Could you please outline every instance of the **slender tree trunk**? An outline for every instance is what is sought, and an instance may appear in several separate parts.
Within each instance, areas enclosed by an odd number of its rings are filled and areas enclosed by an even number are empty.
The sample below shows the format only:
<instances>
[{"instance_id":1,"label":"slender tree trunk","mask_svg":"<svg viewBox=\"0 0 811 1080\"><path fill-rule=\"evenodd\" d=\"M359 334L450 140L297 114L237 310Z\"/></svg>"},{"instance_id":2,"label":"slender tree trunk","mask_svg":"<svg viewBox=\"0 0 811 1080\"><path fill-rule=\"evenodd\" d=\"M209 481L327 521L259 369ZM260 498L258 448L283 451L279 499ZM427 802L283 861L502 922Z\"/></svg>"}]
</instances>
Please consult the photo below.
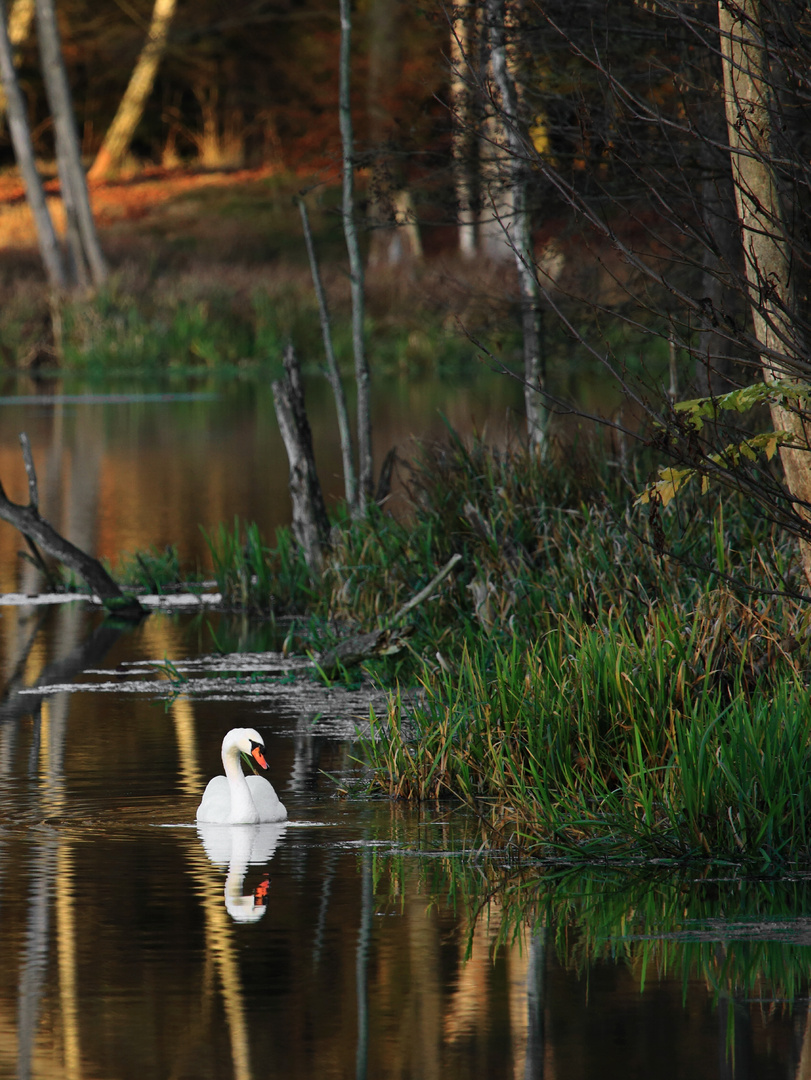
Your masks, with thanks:
<instances>
[{"instance_id":1,"label":"slender tree trunk","mask_svg":"<svg viewBox=\"0 0 811 1080\"><path fill-rule=\"evenodd\" d=\"M400 0L369 0L366 15L367 67L366 92L369 154L367 168L370 177L367 189L366 216L368 235L367 266L371 269L389 264L397 243L393 202L395 193L401 185L400 170L391 151L392 119L386 105L387 91L397 79L400 60Z\"/></svg>"},{"instance_id":2,"label":"slender tree trunk","mask_svg":"<svg viewBox=\"0 0 811 1080\"><path fill-rule=\"evenodd\" d=\"M123 97L88 175L92 179L97 179L117 172L126 156L152 90L159 65L166 49L169 30L176 8L177 0L155 0L146 42L141 51Z\"/></svg>"},{"instance_id":3,"label":"slender tree trunk","mask_svg":"<svg viewBox=\"0 0 811 1080\"><path fill-rule=\"evenodd\" d=\"M98 239L92 215L67 76L62 54L54 0L36 0L37 26L44 82L56 133L57 158L63 199L68 217L68 234L70 242L72 232L77 270L81 275L81 262L86 259L93 285L99 286L107 277L107 267Z\"/></svg>"},{"instance_id":4,"label":"slender tree trunk","mask_svg":"<svg viewBox=\"0 0 811 1080\"><path fill-rule=\"evenodd\" d=\"M35 0L13 0L7 21L7 29L9 41L14 54L15 68L19 61L16 51L29 37L33 24L35 13ZM0 86L0 112L4 112L6 108L6 97L5 90Z\"/></svg>"},{"instance_id":5,"label":"slender tree trunk","mask_svg":"<svg viewBox=\"0 0 811 1080\"><path fill-rule=\"evenodd\" d=\"M341 38L339 72L339 116L342 141L343 185L342 217L349 262L352 306L352 330L357 400L358 489L357 512L362 515L373 492L373 471L371 437L370 375L365 346L365 332L364 273L356 225L354 202L354 140L350 96L351 48L351 0L340 0Z\"/></svg>"},{"instance_id":6,"label":"slender tree trunk","mask_svg":"<svg viewBox=\"0 0 811 1080\"><path fill-rule=\"evenodd\" d=\"M457 211L458 243L460 254L467 259L476 255L476 227L474 207L475 182L472 93L471 84L472 52L477 4L472 0L463 0L455 10L451 24L450 43L450 90L453 125L452 143Z\"/></svg>"},{"instance_id":7,"label":"slender tree trunk","mask_svg":"<svg viewBox=\"0 0 811 1080\"><path fill-rule=\"evenodd\" d=\"M505 0L488 0L488 16L490 24L491 67L498 98L498 109L509 166L508 181L511 193L511 220L502 220L501 225L514 256L518 275L522 317L526 419L530 445L537 453L544 448L546 420L541 391L543 387L540 317L540 291L535 270L530 213L528 202L529 176L526 145L520 127L517 83L507 46L507 14Z\"/></svg>"},{"instance_id":8,"label":"slender tree trunk","mask_svg":"<svg viewBox=\"0 0 811 1080\"><path fill-rule=\"evenodd\" d=\"M350 514L354 516L356 512L357 486L353 457L351 433L346 400L333 347L331 327L326 295L321 278L305 201L300 197L298 202L302 220L305 240L319 311L327 368L327 376L331 386L336 407L344 475L345 497Z\"/></svg>"},{"instance_id":9,"label":"slender tree trunk","mask_svg":"<svg viewBox=\"0 0 811 1080\"><path fill-rule=\"evenodd\" d=\"M82 289L87 288L92 281L92 277L82 241L82 236L74 193L74 184L72 180L69 166L64 155L59 152L59 143L57 139L57 167L60 184L60 189L65 215L65 233L66 237L70 279L72 284Z\"/></svg>"},{"instance_id":10,"label":"slender tree trunk","mask_svg":"<svg viewBox=\"0 0 811 1080\"><path fill-rule=\"evenodd\" d=\"M7 28L8 36L12 51L16 50L28 39L33 23L35 11L35 0L14 0L8 15ZM0 113L4 112L7 107L5 90L0 86ZM17 60L16 54L14 58L16 66Z\"/></svg>"},{"instance_id":11,"label":"slender tree trunk","mask_svg":"<svg viewBox=\"0 0 811 1080\"><path fill-rule=\"evenodd\" d=\"M718 7L721 51L723 60L725 103L734 187L755 334L760 345L764 381L789 380L808 386L801 377L800 346L792 319L791 254L779 196L772 146L772 107L768 57L763 44L761 0L720 0ZM781 448L781 457L787 486L799 516L811 526L811 425L796 411L776 403L770 407L774 429L792 432L793 446ZM811 585L811 543L801 539L800 548L805 575Z\"/></svg>"},{"instance_id":12,"label":"slender tree trunk","mask_svg":"<svg viewBox=\"0 0 811 1080\"><path fill-rule=\"evenodd\" d=\"M26 190L26 196L34 218L40 251L50 285L57 289L65 289L68 283L66 271L59 244L47 204L42 182L37 167L28 123L26 106L20 90L13 60L12 44L7 27L4 3L0 0L0 74L4 89L9 129L17 162Z\"/></svg>"}]
</instances>

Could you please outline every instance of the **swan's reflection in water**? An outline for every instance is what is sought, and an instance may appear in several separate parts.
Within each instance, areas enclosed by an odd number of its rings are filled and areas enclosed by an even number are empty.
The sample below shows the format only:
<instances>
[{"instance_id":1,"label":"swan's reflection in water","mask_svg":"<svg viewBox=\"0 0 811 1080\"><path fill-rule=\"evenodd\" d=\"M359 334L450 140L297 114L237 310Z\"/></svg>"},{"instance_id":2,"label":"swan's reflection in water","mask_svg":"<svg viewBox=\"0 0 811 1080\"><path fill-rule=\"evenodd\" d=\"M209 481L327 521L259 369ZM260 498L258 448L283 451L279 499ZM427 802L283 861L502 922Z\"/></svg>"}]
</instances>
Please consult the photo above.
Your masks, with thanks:
<instances>
[{"instance_id":1,"label":"swan's reflection in water","mask_svg":"<svg viewBox=\"0 0 811 1080\"><path fill-rule=\"evenodd\" d=\"M197 822L197 830L207 856L214 865L227 868L224 896L226 910L234 921L242 923L252 923L262 918L266 911L269 880L267 876L254 891L244 892L244 880L250 866L265 865L271 860L281 839L286 831L288 823L266 823L250 825L227 825Z\"/></svg>"}]
</instances>

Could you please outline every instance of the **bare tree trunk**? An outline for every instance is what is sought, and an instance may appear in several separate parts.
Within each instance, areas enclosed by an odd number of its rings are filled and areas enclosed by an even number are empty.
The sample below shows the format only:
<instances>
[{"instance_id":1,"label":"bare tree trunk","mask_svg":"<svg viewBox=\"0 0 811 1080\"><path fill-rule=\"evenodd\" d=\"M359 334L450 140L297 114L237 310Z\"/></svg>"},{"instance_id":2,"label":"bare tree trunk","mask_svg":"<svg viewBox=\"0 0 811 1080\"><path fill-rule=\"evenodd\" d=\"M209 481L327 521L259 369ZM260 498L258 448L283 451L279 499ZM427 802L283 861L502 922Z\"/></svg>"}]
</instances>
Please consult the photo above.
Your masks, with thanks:
<instances>
[{"instance_id":1,"label":"bare tree trunk","mask_svg":"<svg viewBox=\"0 0 811 1080\"><path fill-rule=\"evenodd\" d=\"M715 146L705 142L698 149L707 170L701 181L701 197L703 226L713 242L705 246L702 260L701 295L706 308L706 315L697 335L697 353L695 367L696 394L701 397L724 394L734 388L730 343L723 331L735 311L735 297L730 290L724 288L724 282L731 280L731 273L740 245L738 234L733 192L729 176L719 176L712 166L717 166Z\"/></svg>"},{"instance_id":2,"label":"bare tree trunk","mask_svg":"<svg viewBox=\"0 0 811 1080\"><path fill-rule=\"evenodd\" d=\"M528 203L529 175L526 144L520 126L517 85L508 50L505 0L488 0L488 16L490 24L491 68L499 99L497 103L510 172L508 180L511 193L511 220L501 220L501 225L514 255L519 282L522 318L524 366L524 392L529 446L538 453L544 448L546 420L541 391L543 386L540 321L540 291L535 270L530 213Z\"/></svg>"},{"instance_id":3,"label":"bare tree trunk","mask_svg":"<svg viewBox=\"0 0 811 1080\"><path fill-rule=\"evenodd\" d=\"M57 167L60 183L60 189L65 215L65 233L66 237L70 279L72 284L84 289L92 282L92 276L84 249L74 191L69 165L64 155L59 152L59 144L57 139Z\"/></svg>"},{"instance_id":4,"label":"bare tree trunk","mask_svg":"<svg viewBox=\"0 0 811 1080\"><path fill-rule=\"evenodd\" d=\"M729 325L746 320L739 296L731 287L732 282L741 278L741 242L726 133L727 122L723 105L714 94L701 109L698 118L704 131L698 149L701 172L700 186L702 222L707 238L702 256L701 295L705 313L698 330L695 369L696 394L701 397L723 394L734 389L734 368L728 336ZM704 75L708 84L718 83L715 66Z\"/></svg>"},{"instance_id":5,"label":"bare tree trunk","mask_svg":"<svg viewBox=\"0 0 811 1080\"><path fill-rule=\"evenodd\" d=\"M801 348L792 320L791 256L784 218L781 208L772 150L772 107L768 57L763 44L761 0L719 0L718 9L728 135L738 217L741 229L744 260L755 334L761 347L761 362L765 382L790 379L807 388L799 361ZM780 448L786 482L797 512L811 527L811 425L796 411L777 403L770 405L774 429L792 432L793 445ZM811 586L811 544L801 538L800 549L805 574Z\"/></svg>"},{"instance_id":6,"label":"bare tree trunk","mask_svg":"<svg viewBox=\"0 0 811 1080\"><path fill-rule=\"evenodd\" d=\"M169 31L178 0L155 0L146 42L141 51L119 107L88 174L90 179L97 179L118 171L127 153L153 87L158 68L166 49Z\"/></svg>"},{"instance_id":7,"label":"bare tree trunk","mask_svg":"<svg viewBox=\"0 0 811 1080\"><path fill-rule=\"evenodd\" d=\"M44 82L56 133L57 158L63 199L68 217L68 237L74 230L73 249L79 275L85 258L93 284L99 286L107 277L107 267L98 239L92 215L67 76L64 65L58 28L54 0L36 0L37 26Z\"/></svg>"},{"instance_id":8,"label":"bare tree trunk","mask_svg":"<svg viewBox=\"0 0 811 1080\"><path fill-rule=\"evenodd\" d=\"M276 414L289 462L289 486L292 503L292 527L294 536L304 552L307 565L313 578L319 577L323 566L323 549L329 537L329 523L317 474L313 452L311 430L307 419L299 366L293 347L289 344L284 355L285 378L273 382L272 387Z\"/></svg>"},{"instance_id":9,"label":"bare tree trunk","mask_svg":"<svg viewBox=\"0 0 811 1080\"><path fill-rule=\"evenodd\" d=\"M326 295L321 278L310 226L306 204L303 198L299 197L298 202L302 220L305 240L319 311L327 368L327 376L330 383L335 401L343 464L345 497L350 514L354 516L356 512L357 487L347 406L333 347L330 321Z\"/></svg>"},{"instance_id":10,"label":"bare tree trunk","mask_svg":"<svg viewBox=\"0 0 811 1080\"><path fill-rule=\"evenodd\" d=\"M14 0L8 16L7 27L8 38L13 52L27 40L30 33L35 13L35 0ZM4 112L7 107L5 90L0 86L0 113ZM15 66L18 58L14 56Z\"/></svg>"},{"instance_id":11,"label":"bare tree trunk","mask_svg":"<svg viewBox=\"0 0 811 1080\"><path fill-rule=\"evenodd\" d=\"M25 186L27 199L35 221L40 251L50 285L57 289L65 289L68 283L66 271L59 244L47 204L41 178L37 169L28 123L26 106L21 93L13 60L12 44L7 27L4 3L0 0L0 75L4 87L9 129L17 162Z\"/></svg>"},{"instance_id":12,"label":"bare tree trunk","mask_svg":"<svg viewBox=\"0 0 811 1080\"><path fill-rule=\"evenodd\" d=\"M357 233L354 204L354 140L351 111L350 91L351 51L351 0L340 0L341 39L339 73L339 116L342 141L343 185L342 217L349 262L352 305L352 329L357 399L358 487L357 512L362 516L373 491L373 470L371 436L370 375L365 348L365 332L364 273Z\"/></svg>"},{"instance_id":13,"label":"bare tree trunk","mask_svg":"<svg viewBox=\"0 0 811 1080\"><path fill-rule=\"evenodd\" d=\"M474 151L471 73L473 62L472 54L477 6L474 0L463 0L453 12L450 37L450 92L453 123L452 145L454 166L454 178L457 208L458 241L460 254L467 259L476 255L476 227L474 205L475 178L473 161Z\"/></svg>"}]
</instances>

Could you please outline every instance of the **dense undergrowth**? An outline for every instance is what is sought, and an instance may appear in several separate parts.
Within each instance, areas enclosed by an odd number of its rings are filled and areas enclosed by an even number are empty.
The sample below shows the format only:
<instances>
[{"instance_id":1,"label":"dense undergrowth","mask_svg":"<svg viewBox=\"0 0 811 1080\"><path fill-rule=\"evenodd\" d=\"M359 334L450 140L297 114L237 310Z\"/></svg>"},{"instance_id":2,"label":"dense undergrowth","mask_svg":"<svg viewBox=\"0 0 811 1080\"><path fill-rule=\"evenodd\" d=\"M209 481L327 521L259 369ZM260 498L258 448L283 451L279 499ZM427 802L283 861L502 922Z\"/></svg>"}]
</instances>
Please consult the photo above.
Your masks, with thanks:
<instances>
[{"instance_id":1,"label":"dense undergrowth","mask_svg":"<svg viewBox=\"0 0 811 1080\"><path fill-rule=\"evenodd\" d=\"M377 509L363 522L337 521L323 579L315 588L287 532L269 549L254 528L224 527L208 537L219 587L238 608L298 617L299 640L314 651L349 632L385 625L454 553L462 556L457 573L408 616L417 626L406 653L368 666L378 680L402 688L363 744L372 789L415 801L454 797L474 806L488 825L489 843L592 857L727 858L773 869L811 857L811 711L808 700L807 612L791 543L741 503L707 494L689 505L677 498L650 528L649 508L634 505L644 480L587 459L576 465L532 462L522 451L495 451L454 438L445 446L426 448L405 477L412 512L401 521Z\"/></svg>"},{"instance_id":2,"label":"dense undergrowth","mask_svg":"<svg viewBox=\"0 0 811 1080\"><path fill-rule=\"evenodd\" d=\"M401 797L428 799L451 793L477 807L491 827L491 841L531 848L544 846L588 856L727 857L771 867L811 855L807 780L811 766L811 711L808 704L807 614L802 602L780 595L796 586L790 545L740 504L697 503L664 521L673 538L651 542L647 522L620 481L585 481L512 455L496 457L480 446L470 453L458 442L450 453L423 466L417 475L418 525L410 534L412 548L432 537L438 558L460 549L467 569L444 603L451 607L435 640L446 663L423 671L423 702L406 710L396 701L364 749L374 769L374 786Z\"/></svg>"}]
</instances>

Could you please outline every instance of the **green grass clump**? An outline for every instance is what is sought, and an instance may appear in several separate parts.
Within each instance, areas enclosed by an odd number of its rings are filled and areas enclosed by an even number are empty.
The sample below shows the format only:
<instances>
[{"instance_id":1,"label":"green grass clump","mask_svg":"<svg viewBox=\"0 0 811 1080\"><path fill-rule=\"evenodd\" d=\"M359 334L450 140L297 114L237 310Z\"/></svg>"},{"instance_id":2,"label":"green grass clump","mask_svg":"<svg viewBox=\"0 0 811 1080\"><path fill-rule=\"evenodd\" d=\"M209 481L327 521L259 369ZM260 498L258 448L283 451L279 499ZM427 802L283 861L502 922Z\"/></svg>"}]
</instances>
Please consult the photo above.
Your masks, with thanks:
<instances>
[{"instance_id":1,"label":"green grass clump","mask_svg":"<svg viewBox=\"0 0 811 1080\"><path fill-rule=\"evenodd\" d=\"M212 532L201 529L212 560L214 578L226 606L266 616L287 612L295 605L305 605L314 595L305 561L289 530L278 530L276 548L271 548L265 543L255 522L244 525L237 518L230 529L222 523Z\"/></svg>"},{"instance_id":2,"label":"green grass clump","mask_svg":"<svg viewBox=\"0 0 811 1080\"><path fill-rule=\"evenodd\" d=\"M458 670L426 679L424 702L407 711L394 702L387 723L376 726L364 748L375 773L375 785L392 795L422 800L452 795L478 807L493 828L495 841L530 848L547 847L594 857L640 854L675 859L724 855L769 866L811 854L811 802L806 792L811 766L811 718L806 687L788 665L753 680L747 663L739 663L730 679L714 665L716 654L702 647L706 628L698 615L684 635L673 616L666 621L653 615L651 623L633 626L613 618L600 627L561 624L559 630L528 646L516 640L508 651L491 653L482 643L474 653L464 652Z\"/></svg>"},{"instance_id":3,"label":"green grass clump","mask_svg":"<svg viewBox=\"0 0 811 1080\"><path fill-rule=\"evenodd\" d=\"M187 587L190 582L200 575L190 578L189 574L181 569L180 559L177 547L173 545L168 545L162 550L155 547L132 553L122 553L114 570L114 577L122 587L157 595Z\"/></svg>"},{"instance_id":4,"label":"green grass clump","mask_svg":"<svg viewBox=\"0 0 811 1080\"><path fill-rule=\"evenodd\" d=\"M444 462L436 457L418 469L412 491L420 508L407 538L410 549L430 551L435 564L459 550L466 568L433 611L419 704L395 702L364 747L376 789L401 798L430 799L452 795L478 808L493 828L491 840L535 850L552 848L590 856L725 857L769 867L811 857L806 789L811 763L811 715L807 687L807 619L803 606L786 595L796 575L788 542L739 503L682 505L683 523L664 555L628 494L591 474L592 491L577 476L516 455L499 455L455 443ZM675 514L668 512L662 525L670 530Z\"/></svg>"}]
</instances>

